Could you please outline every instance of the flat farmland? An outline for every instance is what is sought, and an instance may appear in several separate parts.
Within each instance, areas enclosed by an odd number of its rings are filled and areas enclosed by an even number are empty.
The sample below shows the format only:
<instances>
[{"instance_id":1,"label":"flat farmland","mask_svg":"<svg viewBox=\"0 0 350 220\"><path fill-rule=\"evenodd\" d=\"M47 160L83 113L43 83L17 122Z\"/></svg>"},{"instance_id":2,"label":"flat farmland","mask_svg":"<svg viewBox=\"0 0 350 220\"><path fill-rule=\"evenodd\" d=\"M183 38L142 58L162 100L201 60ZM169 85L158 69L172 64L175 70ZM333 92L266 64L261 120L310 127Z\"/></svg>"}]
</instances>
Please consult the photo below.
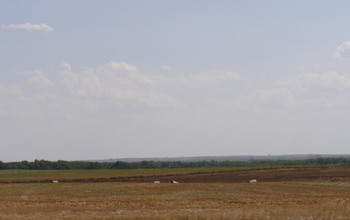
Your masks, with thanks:
<instances>
[{"instance_id":1,"label":"flat farmland","mask_svg":"<svg viewBox=\"0 0 350 220\"><path fill-rule=\"evenodd\" d=\"M89 174L87 179L81 178L71 178L63 179L57 184L39 181L47 180L47 173L41 178L36 177L32 179L26 176L25 172L13 179L1 177L4 184L0 184L0 219L350 219L350 190L349 167L305 167L303 168L275 168L232 170L216 170L199 172L185 171L181 173L170 173L163 170L161 175L157 170L146 174L139 170L129 176L125 174L121 176L108 176L93 178ZM167 180L174 177L180 184L171 184ZM246 180L253 177L259 182L250 184ZM14 176L8 171L1 171L0 175ZM154 184L152 180L160 180L161 184ZM27 181L19 183L13 183L14 180ZM53 171L52 175L61 176Z\"/></svg>"}]
</instances>

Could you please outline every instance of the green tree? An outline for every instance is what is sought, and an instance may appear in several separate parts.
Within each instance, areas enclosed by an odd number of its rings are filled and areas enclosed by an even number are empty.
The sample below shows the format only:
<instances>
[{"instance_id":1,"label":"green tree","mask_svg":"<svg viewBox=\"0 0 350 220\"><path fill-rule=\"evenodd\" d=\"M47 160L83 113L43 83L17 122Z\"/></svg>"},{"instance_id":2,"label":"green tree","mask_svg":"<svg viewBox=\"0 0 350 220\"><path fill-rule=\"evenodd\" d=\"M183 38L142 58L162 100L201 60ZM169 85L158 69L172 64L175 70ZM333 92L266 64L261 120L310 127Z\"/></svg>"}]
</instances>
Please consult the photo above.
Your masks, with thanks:
<instances>
[{"instance_id":1,"label":"green tree","mask_svg":"<svg viewBox=\"0 0 350 220\"><path fill-rule=\"evenodd\" d=\"M6 167L6 166L1 160L0 162L0 169L5 169Z\"/></svg>"}]
</instances>

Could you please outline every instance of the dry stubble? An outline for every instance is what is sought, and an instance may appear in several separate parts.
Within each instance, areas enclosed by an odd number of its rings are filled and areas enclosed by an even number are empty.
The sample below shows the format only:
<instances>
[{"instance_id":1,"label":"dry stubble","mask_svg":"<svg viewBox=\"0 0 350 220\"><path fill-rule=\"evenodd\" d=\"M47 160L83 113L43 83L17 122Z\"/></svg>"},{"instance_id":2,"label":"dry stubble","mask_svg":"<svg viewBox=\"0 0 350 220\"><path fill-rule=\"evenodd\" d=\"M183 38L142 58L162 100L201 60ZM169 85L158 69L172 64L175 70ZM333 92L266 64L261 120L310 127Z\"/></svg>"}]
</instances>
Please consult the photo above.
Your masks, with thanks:
<instances>
[{"instance_id":1,"label":"dry stubble","mask_svg":"<svg viewBox=\"0 0 350 220\"><path fill-rule=\"evenodd\" d=\"M349 219L350 213L350 183L346 182L279 182L277 183L259 183L255 184L241 183L193 183L175 184L163 183L159 184L145 183L76 183L42 184L6 184L0 185L0 219L136 219Z\"/></svg>"}]
</instances>

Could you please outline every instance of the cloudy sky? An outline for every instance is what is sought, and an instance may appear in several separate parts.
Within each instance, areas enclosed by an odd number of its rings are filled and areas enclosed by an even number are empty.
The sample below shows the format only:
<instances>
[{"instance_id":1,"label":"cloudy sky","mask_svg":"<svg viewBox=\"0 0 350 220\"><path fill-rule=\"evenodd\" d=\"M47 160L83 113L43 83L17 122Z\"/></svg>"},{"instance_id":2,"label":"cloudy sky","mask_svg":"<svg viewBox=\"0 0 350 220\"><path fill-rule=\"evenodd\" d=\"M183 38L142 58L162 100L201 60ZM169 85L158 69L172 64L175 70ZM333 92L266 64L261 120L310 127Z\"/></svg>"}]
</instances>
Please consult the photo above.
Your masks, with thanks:
<instances>
[{"instance_id":1,"label":"cloudy sky","mask_svg":"<svg viewBox=\"0 0 350 220\"><path fill-rule=\"evenodd\" d=\"M232 0L209 0L173 1L167 0L131 1L111 0L97 1L81 0L39 1L0 0L0 161L14 161L39 159L54 160L71 160L134 157L166 157L228 155L256 155L350 153L350 56L349 1L259 0L236 1Z\"/></svg>"}]
</instances>

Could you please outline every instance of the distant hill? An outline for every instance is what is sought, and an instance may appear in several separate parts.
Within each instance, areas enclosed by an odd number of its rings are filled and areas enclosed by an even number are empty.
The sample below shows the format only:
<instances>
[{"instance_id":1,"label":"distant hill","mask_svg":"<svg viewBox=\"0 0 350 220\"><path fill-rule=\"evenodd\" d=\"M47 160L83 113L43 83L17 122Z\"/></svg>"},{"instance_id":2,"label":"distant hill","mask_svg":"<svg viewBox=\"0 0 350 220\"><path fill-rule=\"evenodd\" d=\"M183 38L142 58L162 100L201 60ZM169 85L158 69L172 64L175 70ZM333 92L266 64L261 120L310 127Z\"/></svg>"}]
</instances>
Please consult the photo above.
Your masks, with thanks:
<instances>
[{"instance_id":1,"label":"distant hill","mask_svg":"<svg viewBox=\"0 0 350 220\"><path fill-rule=\"evenodd\" d=\"M113 162L118 161L129 162L152 161L179 161L184 162L207 161L241 161L264 160L302 160L306 159L325 158L350 158L350 154L294 154L290 155L247 155L225 156L206 156L184 157L165 157L143 158L121 158L101 160L94 160L92 161L105 162Z\"/></svg>"}]
</instances>

